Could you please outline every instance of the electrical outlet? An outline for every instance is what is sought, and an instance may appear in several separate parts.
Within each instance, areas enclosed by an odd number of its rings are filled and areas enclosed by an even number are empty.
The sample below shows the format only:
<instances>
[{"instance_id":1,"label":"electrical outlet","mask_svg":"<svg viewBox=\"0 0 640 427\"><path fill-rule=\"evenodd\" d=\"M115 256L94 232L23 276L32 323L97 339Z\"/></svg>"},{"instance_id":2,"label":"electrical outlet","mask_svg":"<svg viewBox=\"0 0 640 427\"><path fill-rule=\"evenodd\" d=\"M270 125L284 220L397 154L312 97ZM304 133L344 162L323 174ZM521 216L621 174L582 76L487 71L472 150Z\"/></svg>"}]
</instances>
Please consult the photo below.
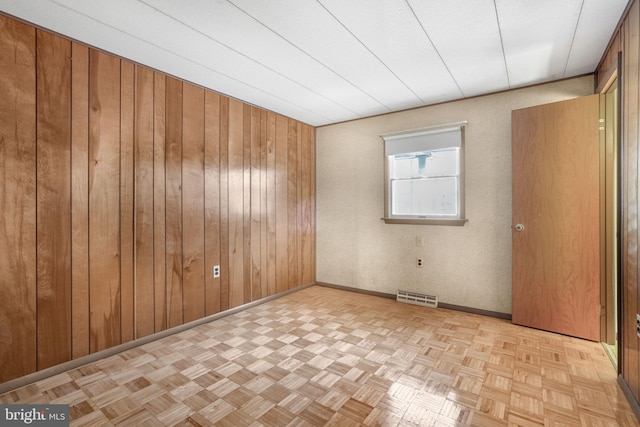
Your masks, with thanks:
<instances>
[{"instance_id":1,"label":"electrical outlet","mask_svg":"<svg viewBox=\"0 0 640 427\"><path fill-rule=\"evenodd\" d=\"M417 257L416 260L416 267L421 268L425 267L424 266L424 261L422 257Z\"/></svg>"},{"instance_id":2,"label":"electrical outlet","mask_svg":"<svg viewBox=\"0 0 640 427\"><path fill-rule=\"evenodd\" d=\"M636 328L637 334L639 338L640 336L640 314L637 314Z\"/></svg>"},{"instance_id":3,"label":"electrical outlet","mask_svg":"<svg viewBox=\"0 0 640 427\"><path fill-rule=\"evenodd\" d=\"M213 267L213 277L215 278L219 278L220 276L220 266L218 265L214 266Z\"/></svg>"}]
</instances>

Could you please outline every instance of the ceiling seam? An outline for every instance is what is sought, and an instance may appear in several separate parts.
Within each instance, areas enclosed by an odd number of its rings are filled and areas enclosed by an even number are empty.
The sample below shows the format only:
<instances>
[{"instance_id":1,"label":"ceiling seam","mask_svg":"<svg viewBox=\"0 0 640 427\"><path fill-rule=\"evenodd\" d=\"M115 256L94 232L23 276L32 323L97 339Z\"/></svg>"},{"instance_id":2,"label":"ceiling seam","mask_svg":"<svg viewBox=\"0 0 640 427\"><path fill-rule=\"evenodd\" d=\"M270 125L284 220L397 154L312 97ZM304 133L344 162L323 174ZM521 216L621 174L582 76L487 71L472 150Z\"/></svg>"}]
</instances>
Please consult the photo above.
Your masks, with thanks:
<instances>
[{"instance_id":1,"label":"ceiling seam","mask_svg":"<svg viewBox=\"0 0 640 427\"><path fill-rule=\"evenodd\" d=\"M307 86L258 61L236 49L212 37L200 30L189 25L161 10L149 4L143 0L137 0L141 3L172 20L190 29L215 43L216 43L249 60L254 63L259 65L270 71L303 88L336 105L341 107L355 115L360 116L355 112L350 109Z\"/></svg>"},{"instance_id":2,"label":"ceiling seam","mask_svg":"<svg viewBox=\"0 0 640 427\"><path fill-rule=\"evenodd\" d=\"M315 111L310 110L291 101L245 82L219 71L174 52L129 33L122 30L107 23L85 14L75 9L70 8L60 3L56 0L51 0L51 2L61 7L97 23L105 26L125 35L129 36L146 44L168 53L200 67L215 73L228 79L282 101L301 110L312 114L329 122L333 122L332 120ZM206 88L215 92L231 98L238 99L237 97L231 96L212 88ZM135 60L127 58L121 55L115 55L143 66L150 67ZM187 81L184 77L174 76L180 79ZM169 75L166 71L158 70L163 73ZM203 84L198 85L205 87Z\"/></svg>"},{"instance_id":3,"label":"ceiling seam","mask_svg":"<svg viewBox=\"0 0 640 427\"><path fill-rule=\"evenodd\" d=\"M267 25L233 2L233 0L226 0L232 5L268 30L292 46L321 66L363 94L376 102L389 111L392 111L392 109L372 95L336 71L331 68L285 37ZM355 112L353 113L361 117L363 116ZM349 109L346 106L345 109Z\"/></svg>"},{"instance_id":4,"label":"ceiling seam","mask_svg":"<svg viewBox=\"0 0 640 427\"><path fill-rule=\"evenodd\" d=\"M415 96L417 100L424 104L427 103L408 85L379 57L361 40L336 16L319 0L315 0L322 7L356 40L377 60L403 85Z\"/></svg>"},{"instance_id":5,"label":"ceiling seam","mask_svg":"<svg viewBox=\"0 0 640 427\"><path fill-rule=\"evenodd\" d=\"M574 42L576 37L578 27L581 19L584 6L584 0L582 0L581 6L573 33L569 50L563 71L562 77L564 78L566 75L566 73L571 55L573 51Z\"/></svg>"},{"instance_id":6,"label":"ceiling seam","mask_svg":"<svg viewBox=\"0 0 640 427\"><path fill-rule=\"evenodd\" d=\"M440 60L443 65L451 77L463 98L466 97L464 92L458 83L452 72L442 56L440 52L433 42L428 33L422 22L418 17L414 9L410 6L409 0L405 0L405 2L411 11L414 17L423 31L429 42L434 49Z\"/></svg>"},{"instance_id":7,"label":"ceiling seam","mask_svg":"<svg viewBox=\"0 0 640 427\"><path fill-rule=\"evenodd\" d=\"M505 51L501 25L497 8L496 0L493 0L494 8L498 29L503 58L508 87L511 88L511 86L508 66L507 63Z\"/></svg>"}]
</instances>

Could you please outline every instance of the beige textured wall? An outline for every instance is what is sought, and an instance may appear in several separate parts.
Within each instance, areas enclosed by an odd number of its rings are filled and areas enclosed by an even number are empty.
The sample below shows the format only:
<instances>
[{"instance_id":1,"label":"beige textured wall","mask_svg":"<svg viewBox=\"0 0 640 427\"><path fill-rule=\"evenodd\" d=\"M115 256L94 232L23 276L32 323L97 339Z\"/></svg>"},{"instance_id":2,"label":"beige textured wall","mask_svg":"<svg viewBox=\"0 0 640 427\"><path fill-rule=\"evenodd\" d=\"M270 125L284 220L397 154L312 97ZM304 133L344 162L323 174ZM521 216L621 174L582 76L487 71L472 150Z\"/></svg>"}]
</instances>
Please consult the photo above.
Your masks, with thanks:
<instances>
[{"instance_id":1,"label":"beige textured wall","mask_svg":"<svg viewBox=\"0 0 640 427\"><path fill-rule=\"evenodd\" d=\"M439 295L440 302L511 314L511 110L586 95L593 93L593 76L587 76L533 87L318 128L317 136L317 281L392 294L401 289ZM467 120L465 144L466 178L466 216L469 220L464 227L445 226L386 225L380 219L383 215L383 144L378 135L390 132ZM415 261L416 256L424 256L425 268L416 268ZM416 236L424 236L424 247L416 247Z\"/></svg>"}]
</instances>

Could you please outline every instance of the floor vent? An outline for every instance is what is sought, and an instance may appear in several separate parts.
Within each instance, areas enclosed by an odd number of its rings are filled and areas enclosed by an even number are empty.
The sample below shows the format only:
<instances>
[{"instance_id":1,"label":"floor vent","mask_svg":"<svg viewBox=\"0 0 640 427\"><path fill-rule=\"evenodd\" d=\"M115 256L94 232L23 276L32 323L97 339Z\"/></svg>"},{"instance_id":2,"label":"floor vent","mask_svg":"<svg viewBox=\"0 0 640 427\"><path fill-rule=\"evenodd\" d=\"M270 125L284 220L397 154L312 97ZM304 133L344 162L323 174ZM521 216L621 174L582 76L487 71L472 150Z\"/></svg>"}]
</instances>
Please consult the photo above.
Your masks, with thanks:
<instances>
[{"instance_id":1,"label":"floor vent","mask_svg":"<svg viewBox=\"0 0 640 427\"><path fill-rule=\"evenodd\" d=\"M413 304L424 306L432 308L437 308L438 304L438 297L436 296L398 290L396 300L400 302L408 303Z\"/></svg>"}]
</instances>

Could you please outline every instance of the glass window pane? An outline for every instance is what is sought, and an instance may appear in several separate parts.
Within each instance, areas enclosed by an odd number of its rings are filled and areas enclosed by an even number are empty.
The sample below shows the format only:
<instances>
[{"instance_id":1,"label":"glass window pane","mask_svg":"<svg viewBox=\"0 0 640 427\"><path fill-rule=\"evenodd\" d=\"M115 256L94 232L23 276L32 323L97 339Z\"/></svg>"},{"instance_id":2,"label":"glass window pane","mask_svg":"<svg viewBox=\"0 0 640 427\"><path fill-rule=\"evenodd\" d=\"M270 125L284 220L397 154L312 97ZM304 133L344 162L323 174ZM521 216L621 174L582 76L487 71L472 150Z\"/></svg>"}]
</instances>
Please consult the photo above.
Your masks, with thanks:
<instances>
[{"instance_id":1,"label":"glass window pane","mask_svg":"<svg viewBox=\"0 0 640 427\"><path fill-rule=\"evenodd\" d=\"M458 177L446 177L444 178L412 179L404 180L392 180L391 186L392 204L392 215L411 216L455 216L459 213L457 211L458 189Z\"/></svg>"},{"instance_id":2,"label":"glass window pane","mask_svg":"<svg viewBox=\"0 0 640 427\"><path fill-rule=\"evenodd\" d=\"M409 178L426 177L449 176L458 175L458 166L459 148L450 148L448 149L410 153L398 154L391 157L391 178Z\"/></svg>"}]
</instances>

